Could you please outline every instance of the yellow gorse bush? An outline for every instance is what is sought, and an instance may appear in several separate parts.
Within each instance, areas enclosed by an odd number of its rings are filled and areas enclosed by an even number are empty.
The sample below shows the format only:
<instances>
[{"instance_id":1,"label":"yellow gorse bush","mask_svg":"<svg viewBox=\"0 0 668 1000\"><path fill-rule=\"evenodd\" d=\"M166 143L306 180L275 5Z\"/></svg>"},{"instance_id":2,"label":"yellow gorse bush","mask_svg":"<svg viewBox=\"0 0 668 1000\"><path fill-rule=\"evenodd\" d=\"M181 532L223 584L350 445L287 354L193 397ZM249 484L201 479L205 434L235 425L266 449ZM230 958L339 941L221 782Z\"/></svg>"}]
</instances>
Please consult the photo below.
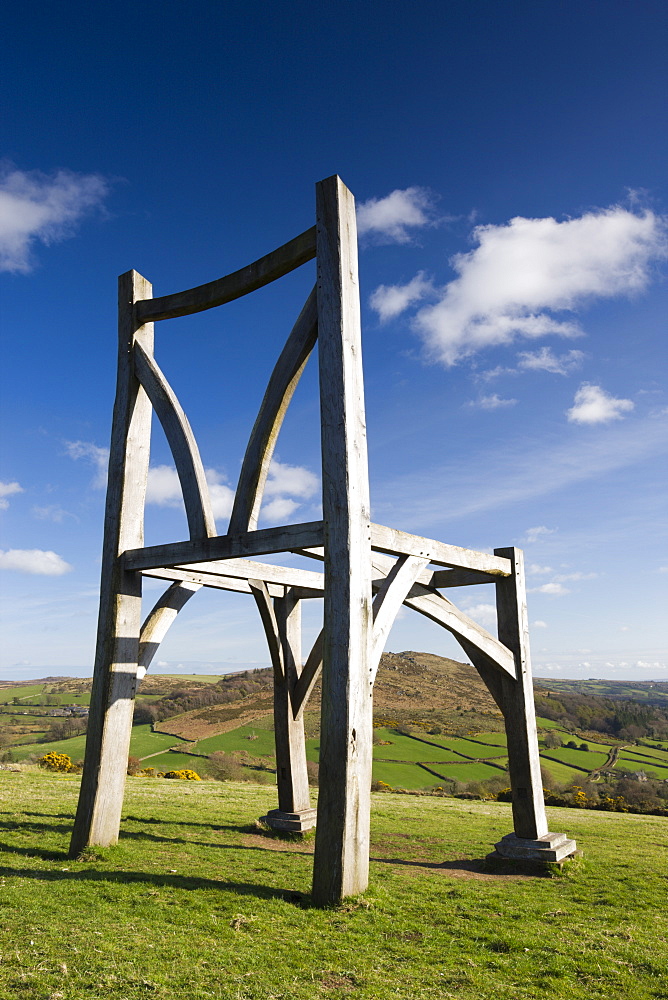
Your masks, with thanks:
<instances>
[{"instance_id":1,"label":"yellow gorse bush","mask_svg":"<svg viewBox=\"0 0 668 1000\"><path fill-rule=\"evenodd\" d=\"M69 755L62 753L51 751L38 760L39 766L49 770L64 773L72 770L74 766Z\"/></svg>"},{"instance_id":2,"label":"yellow gorse bush","mask_svg":"<svg viewBox=\"0 0 668 1000\"><path fill-rule=\"evenodd\" d=\"M192 770L188 769L183 769L179 770L175 770L169 771L164 774L164 778L188 780L201 780L200 776Z\"/></svg>"}]
</instances>

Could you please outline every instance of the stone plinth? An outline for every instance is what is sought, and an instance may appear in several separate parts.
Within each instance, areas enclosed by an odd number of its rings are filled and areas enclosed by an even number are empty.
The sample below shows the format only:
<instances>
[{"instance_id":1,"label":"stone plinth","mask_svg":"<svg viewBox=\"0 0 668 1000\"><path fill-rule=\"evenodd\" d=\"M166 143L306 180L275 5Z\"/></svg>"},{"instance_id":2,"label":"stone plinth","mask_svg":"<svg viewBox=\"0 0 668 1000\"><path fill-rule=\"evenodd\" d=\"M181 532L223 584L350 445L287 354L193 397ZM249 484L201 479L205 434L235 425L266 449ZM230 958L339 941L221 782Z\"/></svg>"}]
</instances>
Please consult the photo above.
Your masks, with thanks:
<instances>
[{"instance_id":1,"label":"stone plinth","mask_svg":"<svg viewBox=\"0 0 668 1000\"><path fill-rule=\"evenodd\" d=\"M535 861L549 863L560 862L574 854L577 849L575 841L562 834L548 832L542 837L535 840L520 838L513 833L508 834L495 844L496 850L496 857L513 860Z\"/></svg>"},{"instance_id":2,"label":"stone plinth","mask_svg":"<svg viewBox=\"0 0 668 1000\"><path fill-rule=\"evenodd\" d=\"M316 808L306 808L296 812L286 812L279 809L270 810L267 815L260 817L261 821L265 823L273 829L281 831L290 832L303 833L315 828L317 812Z\"/></svg>"}]
</instances>

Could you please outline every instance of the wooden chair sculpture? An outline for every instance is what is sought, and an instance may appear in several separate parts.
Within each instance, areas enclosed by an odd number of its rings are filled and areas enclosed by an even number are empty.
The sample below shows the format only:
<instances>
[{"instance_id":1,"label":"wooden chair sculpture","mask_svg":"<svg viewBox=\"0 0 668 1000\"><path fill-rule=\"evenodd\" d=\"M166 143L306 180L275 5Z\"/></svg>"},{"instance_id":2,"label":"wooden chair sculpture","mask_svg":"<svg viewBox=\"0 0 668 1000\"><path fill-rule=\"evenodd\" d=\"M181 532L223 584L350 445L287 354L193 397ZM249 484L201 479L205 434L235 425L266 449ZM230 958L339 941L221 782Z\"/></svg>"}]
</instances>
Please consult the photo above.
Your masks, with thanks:
<instances>
[{"instance_id":1,"label":"wooden chair sculpture","mask_svg":"<svg viewBox=\"0 0 668 1000\"><path fill-rule=\"evenodd\" d=\"M118 839L136 687L181 608L202 586L251 594L257 603L271 654L275 686L274 709L279 809L270 811L269 822L282 829L306 830L315 824L306 771L303 710L322 670L321 756L312 901L321 906L365 890L368 880L373 684L383 647L398 610L404 604L443 626L455 636L485 682L505 718L515 831L502 839L496 849L505 856L560 860L576 848L565 836L548 833L541 782L530 667L522 555L516 548L497 549L492 556L408 534L370 522L354 198L336 175L316 187L317 225L242 271L184 292L152 299L152 286L133 270L119 278L119 350L106 508L99 623L84 772L71 845L73 857L89 844L110 845ZM153 356L153 323L219 306L281 277L315 257L318 283L308 298L274 368L246 450L227 534L217 535L200 455L186 416ZM320 377L323 521L257 530L258 517L272 453L287 407L317 339ZM190 535L187 541L144 548L143 526L152 409L163 426L181 482ZM493 581L497 587L498 639L461 613L440 591L444 589ZM301 600L324 598L323 630L302 667L300 640ZM323 572L265 564L256 557L281 552L297 553L325 563ZM172 581L141 625L141 591L143 575Z\"/></svg>"}]
</instances>

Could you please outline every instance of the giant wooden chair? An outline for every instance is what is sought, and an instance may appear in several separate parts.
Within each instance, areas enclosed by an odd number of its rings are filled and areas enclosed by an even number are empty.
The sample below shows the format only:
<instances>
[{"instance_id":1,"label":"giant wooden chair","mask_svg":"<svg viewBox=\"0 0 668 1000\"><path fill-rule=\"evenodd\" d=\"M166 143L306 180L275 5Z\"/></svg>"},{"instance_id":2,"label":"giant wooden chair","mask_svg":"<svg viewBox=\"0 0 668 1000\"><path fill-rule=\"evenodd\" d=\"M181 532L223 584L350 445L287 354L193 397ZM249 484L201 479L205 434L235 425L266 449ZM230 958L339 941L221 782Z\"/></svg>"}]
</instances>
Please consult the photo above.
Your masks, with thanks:
<instances>
[{"instance_id":1,"label":"giant wooden chair","mask_svg":"<svg viewBox=\"0 0 668 1000\"><path fill-rule=\"evenodd\" d=\"M312 899L321 906L366 889L368 878L373 686L382 650L397 612L404 604L452 632L481 676L505 718L515 831L496 844L502 856L558 861L575 851L575 842L548 832L542 792L531 677L522 551L512 548L496 549L494 555L468 550L370 522L354 198L336 175L316 186L316 226L244 269L188 291L152 298L152 286L134 270L119 278L119 355L107 491L98 635L84 771L70 851L74 857L88 844L109 845L118 839L136 688L179 610L202 587L248 593L257 602L273 664L278 805L267 821L280 829L307 830L316 823L307 779L303 712L318 677L322 675L320 775ZM154 323L219 306L277 279L315 257L318 277L273 370L245 453L227 534L217 535L201 458L187 418L154 357ZM258 530L258 517L273 449L289 402L317 340L320 379L323 520ZM188 540L145 548L143 532L152 409L162 424L180 477L190 536ZM495 583L499 637L493 637L454 606L442 590L491 582ZM302 666L300 637L301 601L324 598L323 629ZM259 555L292 552L321 561L324 572L262 563ZM170 584L142 623L142 576L162 578Z\"/></svg>"}]
</instances>

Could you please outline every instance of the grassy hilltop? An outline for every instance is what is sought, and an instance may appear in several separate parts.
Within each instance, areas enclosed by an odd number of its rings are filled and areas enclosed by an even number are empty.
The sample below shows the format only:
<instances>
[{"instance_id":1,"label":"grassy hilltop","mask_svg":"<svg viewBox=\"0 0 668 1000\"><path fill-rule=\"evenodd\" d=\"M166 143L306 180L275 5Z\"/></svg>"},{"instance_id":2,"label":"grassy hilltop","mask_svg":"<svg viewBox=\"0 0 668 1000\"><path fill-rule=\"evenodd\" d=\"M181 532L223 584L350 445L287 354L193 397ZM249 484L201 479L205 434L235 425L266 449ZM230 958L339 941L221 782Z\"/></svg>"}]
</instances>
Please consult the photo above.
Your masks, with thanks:
<instances>
[{"instance_id":1,"label":"grassy hilltop","mask_svg":"<svg viewBox=\"0 0 668 1000\"><path fill-rule=\"evenodd\" d=\"M510 806L501 803L379 794L373 796L370 887L365 896L333 909L316 910L309 907L313 841L293 842L267 836L253 823L275 800L273 789L237 783L158 781L140 777L129 781L118 847L86 851L76 862L66 856L80 778L40 773L0 772L0 1000L146 1000L313 1000L321 997L372 1000L515 1000L523 997L550 1000L645 1000L667 997L668 914L665 907L667 818L563 809L550 811L551 828L574 835L586 856L561 877L539 877L486 869L483 859L495 841L511 829Z\"/></svg>"}]
</instances>

